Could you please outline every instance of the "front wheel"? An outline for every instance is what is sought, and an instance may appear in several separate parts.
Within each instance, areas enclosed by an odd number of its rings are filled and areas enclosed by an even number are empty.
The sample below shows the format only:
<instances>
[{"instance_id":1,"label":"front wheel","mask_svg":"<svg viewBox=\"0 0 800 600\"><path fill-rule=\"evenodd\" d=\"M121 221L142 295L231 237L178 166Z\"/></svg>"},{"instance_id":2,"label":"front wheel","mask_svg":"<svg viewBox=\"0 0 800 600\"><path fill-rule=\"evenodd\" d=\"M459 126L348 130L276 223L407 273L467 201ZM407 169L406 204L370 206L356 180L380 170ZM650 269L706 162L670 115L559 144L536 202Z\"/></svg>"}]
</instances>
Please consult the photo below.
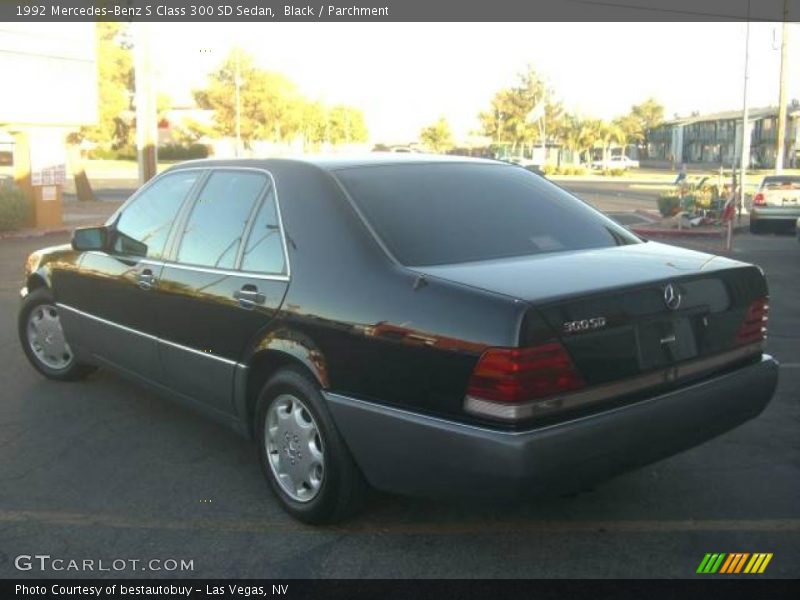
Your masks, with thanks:
<instances>
[{"instance_id":1,"label":"front wheel","mask_svg":"<svg viewBox=\"0 0 800 600\"><path fill-rule=\"evenodd\" d=\"M256 413L256 422L259 458L265 476L284 509L297 519L310 524L321 524L339 521L356 512L362 506L367 486L344 441L336 428L318 388L307 376L298 370L286 369L280 371L269 380L259 396Z\"/></svg>"},{"instance_id":2,"label":"front wheel","mask_svg":"<svg viewBox=\"0 0 800 600\"><path fill-rule=\"evenodd\" d=\"M61 325L58 309L49 289L39 288L28 295L23 302L18 319L18 332L20 341L27 358L34 368L50 379L66 381L81 379L90 373L95 368L78 362L67 340Z\"/></svg>"}]
</instances>

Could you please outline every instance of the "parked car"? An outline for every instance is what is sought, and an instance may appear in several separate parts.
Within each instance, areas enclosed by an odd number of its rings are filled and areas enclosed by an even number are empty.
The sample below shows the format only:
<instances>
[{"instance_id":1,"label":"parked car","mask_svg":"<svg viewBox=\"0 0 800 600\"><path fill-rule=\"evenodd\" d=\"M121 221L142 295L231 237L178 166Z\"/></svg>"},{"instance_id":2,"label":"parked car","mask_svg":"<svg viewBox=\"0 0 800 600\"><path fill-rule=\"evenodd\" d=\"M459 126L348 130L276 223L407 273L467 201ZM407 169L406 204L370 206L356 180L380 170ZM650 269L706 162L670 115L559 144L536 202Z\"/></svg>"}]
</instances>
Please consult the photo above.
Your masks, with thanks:
<instances>
[{"instance_id":1,"label":"parked car","mask_svg":"<svg viewBox=\"0 0 800 600\"><path fill-rule=\"evenodd\" d=\"M631 168L639 168L640 165L638 160L633 160L626 156L613 156L605 160L599 160L591 163L592 168L597 169L620 169L627 170Z\"/></svg>"},{"instance_id":2,"label":"parked car","mask_svg":"<svg viewBox=\"0 0 800 600\"><path fill-rule=\"evenodd\" d=\"M18 328L24 353L39 372L52 380L78 380L99 366L108 367L254 438L265 477L285 510L310 523L333 522L357 509L369 484L384 491L415 495L520 495L579 490L592 483L692 447L757 416L772 397L778 377L777 363L764 352L768 284L758 266L643 240L566 191L518 166L491 160L386 153L357 158L290 160L207 160L175 165L139 190L103 226L77 229L70 244L36 251L27 259Z\"/></svg>"},{"instance_id":3,"label":"parked car","mask_svg":"<svg viewBox=\"0 0 800 600\"><path fill-rule=\"evenodd\" d=\"M754 196L750 212L750 232L755 233L761 233L770 224L789 226L800 217L800 176L786 175L765 176Z\"/></svg>"}]
</instances>

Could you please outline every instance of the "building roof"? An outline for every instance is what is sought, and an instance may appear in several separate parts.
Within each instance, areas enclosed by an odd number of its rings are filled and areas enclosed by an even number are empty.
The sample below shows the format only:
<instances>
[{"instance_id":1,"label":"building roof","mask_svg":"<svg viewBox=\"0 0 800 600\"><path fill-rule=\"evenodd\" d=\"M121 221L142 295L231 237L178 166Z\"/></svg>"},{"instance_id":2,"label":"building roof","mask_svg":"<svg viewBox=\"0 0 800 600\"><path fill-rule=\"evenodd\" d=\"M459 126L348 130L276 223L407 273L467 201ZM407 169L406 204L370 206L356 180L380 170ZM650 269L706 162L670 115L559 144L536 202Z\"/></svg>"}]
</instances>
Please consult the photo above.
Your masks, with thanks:
<instances>
[{"instance_id":1,"label":"building roof","mask_svg":"<svg viewBox=\"0 0 800 600\"><path fill-rule=\"evenodd\" d=\"M685 125L704 122L727 120L742 120L742 109L737 109L695 116L681 117L664 122L663 125ZM777 117L778 113L778 107L774 106L767 107L753 107L748 109L748 120L754 120L769 117ZM800 106L792 105L787 107L787 114L792 117L796 116L800 116Z\"/></svg>"}]
</instances>

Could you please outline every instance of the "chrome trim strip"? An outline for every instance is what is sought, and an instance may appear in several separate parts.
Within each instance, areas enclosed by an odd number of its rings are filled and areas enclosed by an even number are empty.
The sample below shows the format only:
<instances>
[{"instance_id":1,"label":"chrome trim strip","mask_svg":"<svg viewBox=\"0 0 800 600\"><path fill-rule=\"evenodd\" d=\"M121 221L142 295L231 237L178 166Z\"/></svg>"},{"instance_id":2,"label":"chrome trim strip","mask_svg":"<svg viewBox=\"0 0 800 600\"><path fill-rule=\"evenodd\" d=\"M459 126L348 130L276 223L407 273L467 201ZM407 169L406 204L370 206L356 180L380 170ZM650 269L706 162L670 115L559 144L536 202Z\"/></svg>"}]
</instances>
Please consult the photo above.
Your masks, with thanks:
<instances>
[{"instance_id":1,"label":"chrome trim strip","mask_svg":"<svg viewBox=\"0 0 800 600\"><path fill-rule=\"evenodd\" d=\"M614 398L614 397L645 390L664 383L674 383L692 376L712 371L737 361L763 352L763 342L758 342L719 355L673 366L640 376L560 396L554 396L516 405L494 402L466 395L464 402L464 410L471 414L507 421L515 421L535 417L540 417Z\"/></svg>"},{"instance_id":2,"label":"chrome trim strip","mask_svg":"<svg viewBox=\"0 0 800 600\"><path fill-rule=\"evenodd\" d=\"M207 352L205 352L170 341L120 324L104 319L62 303L55 303L59 309L64 309L73 313L106 325L114 327L124 331L130 333L182 350L201 356L218 361L231 366L237 366L241 363Z\"/></svg>"},{"instance_id":3,"label":"chrome trim strip","mask_svg":"<svg viewBox=\"0 0 800 600\"><path fill-rule=\"evenodd\" d=\"M184 270L239 277L255 279L281 281L289 281L289 276L285 275L268 275L255 272L230 270L201 267L190 265L186 265L174 262L164 262L158 263L154 261L144 260L140 262Z\"/></svg>"}]
</instances>

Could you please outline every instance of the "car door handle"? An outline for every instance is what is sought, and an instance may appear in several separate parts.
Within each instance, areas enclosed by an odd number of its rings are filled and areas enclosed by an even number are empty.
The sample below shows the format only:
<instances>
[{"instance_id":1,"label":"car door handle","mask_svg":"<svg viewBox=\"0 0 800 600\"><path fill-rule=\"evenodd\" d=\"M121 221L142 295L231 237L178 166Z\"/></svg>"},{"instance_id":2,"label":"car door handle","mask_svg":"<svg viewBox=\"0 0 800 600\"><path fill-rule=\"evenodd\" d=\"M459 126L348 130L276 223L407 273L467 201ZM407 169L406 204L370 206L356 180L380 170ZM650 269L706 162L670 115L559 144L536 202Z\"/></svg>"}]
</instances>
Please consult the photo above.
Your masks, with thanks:
<instances>
[{"instance_id":1,"label":"car door handle","mask_svg":"<svg viewBox=\"0 0 800 600\"><path fill-rule=\"evenodd\" d=\"M148 290L152 289L156 282L156 278L153 274L152 270L148 269L144 269L138 274L137 279L138 287L143 290Z\"/></svg>"},{"instance_id":2,"label":"car door handle","mask_svg":"<svg viewBox=\"0 0 800 600\"><path fill-rule=\"evenodd\" d=\"M262 304L265 302L266 298L264 294L259 292L255 286L247 285L233 293L233 297L238 300L241 307L248 309L254 308L256 304Z\"/></svg>"}]
</instances>

